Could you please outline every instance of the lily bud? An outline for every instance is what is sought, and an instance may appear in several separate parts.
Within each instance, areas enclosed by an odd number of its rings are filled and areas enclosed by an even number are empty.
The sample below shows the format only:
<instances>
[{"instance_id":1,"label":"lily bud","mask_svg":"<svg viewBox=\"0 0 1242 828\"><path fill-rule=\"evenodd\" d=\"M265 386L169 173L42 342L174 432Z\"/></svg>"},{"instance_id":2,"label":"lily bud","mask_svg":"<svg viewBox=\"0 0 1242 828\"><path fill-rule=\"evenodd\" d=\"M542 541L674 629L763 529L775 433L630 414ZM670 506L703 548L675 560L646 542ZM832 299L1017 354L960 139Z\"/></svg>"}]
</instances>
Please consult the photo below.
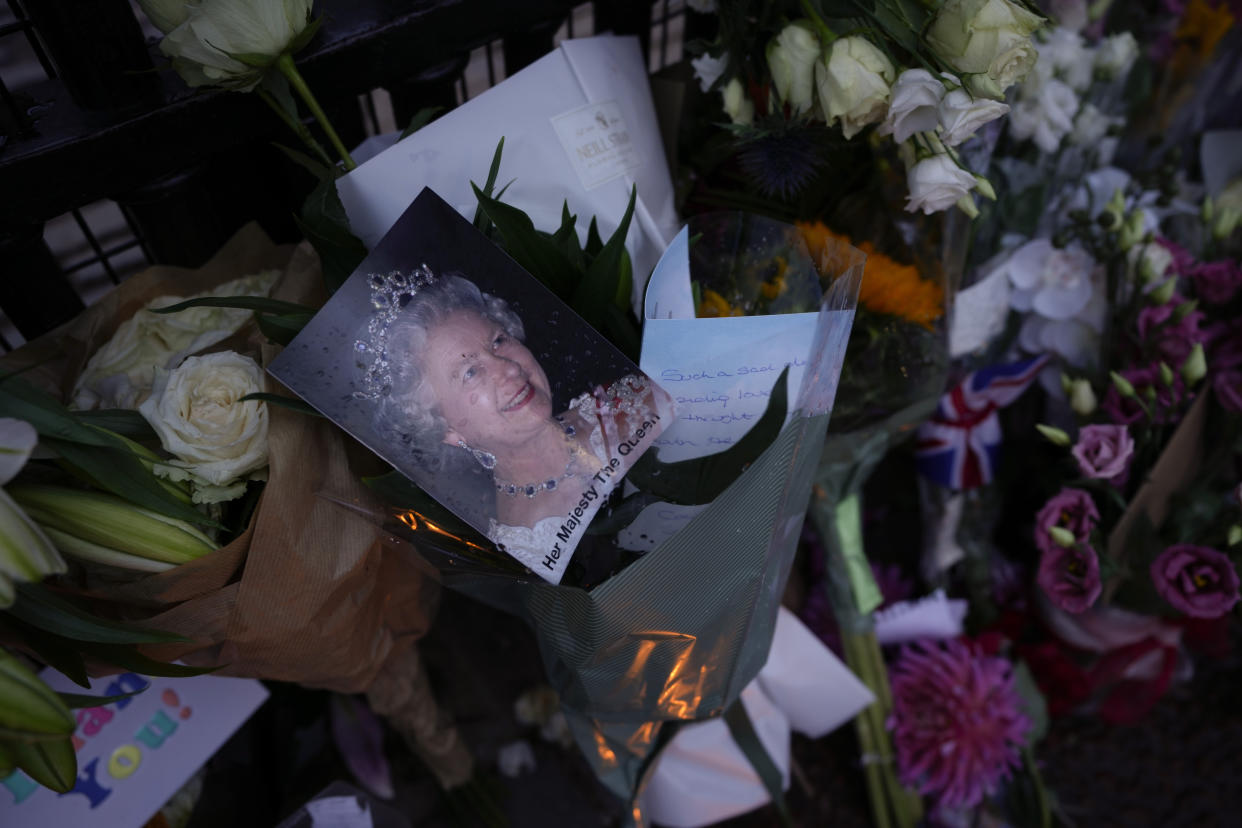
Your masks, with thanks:
<instances>
[{"instance_id":1,"label":"lily bud","mask_svg":"<svg viewBox=\"0 0 1242 828\"><path fill-rule=\"evenodd\" d=\"M956 206L973 219L979 215L979 211L971 195L968 193L958 199Z\"/></svg>"},{"instance_id":2,"label":"lily bud","mask_svg":"<svg viewBox=\"0 0 1242 828\"><path fill-rule=\"evenodd\" d=\"M1229 527L1227 537L1227 546L1231 547L1242 543L1242 525L1235 524Z\"/></svg>"},{"instance_id":3,"label":"lily bud","mask_svg":"<svg viewBox=\"0 0 1242 828\"><path fill-rule=\"evenodd\" d=\"M1193 385L1200 381L1207 374L1207 367L1205 355L1202 343L1195 343L1180 369L1181 375L1189 385Z\"/></svg>"},{"instance_id":4,"label":"lily bud","mask_svg":"<svg viewBox=\"0 0 1242 828\"><path fill-rule=\"evenodd\" d=\"M50 536L61 539L61 551L115 565L124 565L128 558L112 556L111 552L174 564L184 563L213 551L216 547L210 538L188 523L136 506L121 498L106 494L54 486L23 485L10 488L11 495Z\"/></svg>"},{"instance_id":5,"label":"lily bud","mask_svg":"<svg viewBox=\"0 0 1242 828\"><path fill-rule=\"evenodd\" d=\"M976 175L976 190L985 198L995 201L997 198L996 192L990 182L986 177L980 175Z\"/></svg>"},{"instance_id":6,"label":"lily bud","mask_svg":"<svg viewBox=\"0 0 1242 828\"><path fill-rule=\"evenodd\" d=\"M1121 250L1125 251L1143 241L1146 232L1144 214L1142 210L1135 210L1123 221L1118 241Z\"/></svg>"},{"instance_id":7,"label":"lily bud","mask_svg":"<svg viewBox=\"0 0 1242 828\"><path fill-rule=\"evenodd\" d=\"M1176 279L1170 278L1163 282L1149 293L1147 297L1150 304L1155 305L1162 305L1168 303L1172 297L1176 287Z\"/></svg>"},{"instance_id":8,"label":"lily bud","mask_svg":"<svg viewBox=\"0 0 1242 828\"><path fill-rule=\"evenodd\" d=\"M1189 300L1176 306L1173 313L1173 321L1179 322L1197 308L1198 300Z\"/></svg>"},{"instance_id":9,"label":"lily bud","mask_svg":"<svg viewBox=\"0 0 1242 828\"><path fill-rule=\"evenodd\" d=\"M1043 424L1036 424L1036 428L1038 432L1055 445L1062 447L1067 447L1072 444L1069 435L1064 431L1054 427Z\"/></svg>"},{"instance_id":10,"label":"lily bud","mask_svg":"<svg viewBox=\"0 0 1242 828\"><path fill-rule=\"evenodd\" d=\"M76 726L75 718L62 699L15 657L0 648L0 726L7 730L6 737L16 735L20 741L23 735L35 740L58 734L70 735Z\"/></svg>"},{"instance_id":11,"label":"lily bud","mask_svg":"<svg viewBox=\"0 0 1242 828\"><path fill-rule=\"evenodd\" d=\"M1070 404L1073 411L1080 416L1088 416L1093 413L1097 405L1097 399L1090 382L1085 379L1078 379L1073 381L1069 392Z\"/></svg>"},{"instance_id":12,"label":"lily bud","mask_svg":"<svg viewBox=\"0 0 1242 828\"><path fill-rule=\"evenodd\" d=\"M1172 387L1175 379L1175 376L1171 368L1165 362L1161 361L1158 369L1161 382L1168 387Z\"/></svg>"},{"instance_id":13,"label":"lily bud","mask_svg":"<svg viewBox=\"0 0 1242 828\"><path fill-rule=\"evenodd\" d=\"M1060 378L1061 387L1063 392L1068 395L1071 391L1073 381L1066 373L1061 373Z\"/></svg>"},{"instance_id":14,"label":"lily bud","mask_svg":"<svg viewBox=\"0 0 1242 828\"><path fill-rule=\"evenodd\" d=\"M1113 370L1110 374L1110 378L1114 386L1122 397L1129 398L1135 398L1137 395L1135 389L1128 379Z\"/></svg>"},{"instance_id":15,"label":"lily bud","mask_svg":"<svg viewBox=\"0 0 1242 828\"><path fill-rule=\"evenodd\" d=\"M1242 221L1242 212L1231 207L1222 207L1212 225L1212 235L1217 240L1222 240L1230 236Z\"/></svg>"},{"instance_id":16,"label":"lily bud","mask_svg":"<svg viewBox=\"0 0 1242 828\"><path fill-rule=\"evenodd\" d=\"M1053 525L1049 527L1048 532L1052 540L1060 546L1064 548L1071 548L1076 545L1077 540L1073 532L1063 527Z\"/></svg>"},{"instance_id":17,"label":"lily bud","mask_svg":"<svg viewBox=\"0 0 1242 828\"><path fill-rule=\"evenodd\" d=\"M53 543L34 521L4 490L0 490L0 608L11 606L16 598L14 581L35 582L50 574L66 572L67 566Z\"/></svg>"}]
</instances>

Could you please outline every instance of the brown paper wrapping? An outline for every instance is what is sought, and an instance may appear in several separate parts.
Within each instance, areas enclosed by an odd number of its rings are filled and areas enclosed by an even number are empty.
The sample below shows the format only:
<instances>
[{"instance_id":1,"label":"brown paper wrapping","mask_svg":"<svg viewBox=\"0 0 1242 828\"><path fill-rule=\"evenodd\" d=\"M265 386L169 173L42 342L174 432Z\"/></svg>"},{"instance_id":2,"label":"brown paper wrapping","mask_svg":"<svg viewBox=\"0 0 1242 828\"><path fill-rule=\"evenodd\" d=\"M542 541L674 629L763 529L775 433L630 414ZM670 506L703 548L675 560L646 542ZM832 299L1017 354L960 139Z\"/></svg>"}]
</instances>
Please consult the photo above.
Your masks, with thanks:
<instances>
[{"instance_id":1,"label":"brown paper wrapping","mask_svg":"<svg viewBox=\"0 0 1242 828\"><path fill-rule=\"evenodd\" d=\"M247 530L225 548L166 572L111 582L86 574L64 585L111 604L118 614L190 638L190 643L147 646L143 651L156 658L219 668L219 674L287 681L349 693L366 692L447 787L466 781L472 772L471 757L439 709L418 658L415 643L427 631L437 603L439 585L412 562L407 551L386 544L374 524L323 497L322 492L357 504L374 501L349 465L350 439L327 420L269 405L269 480ZM311 247L274 246L256 225L247 225L198 271L157 265L133 277L74 320L4 358L6 369L34 366L25 376L65 399L90 354L110 337L120 323L156 296L202 293L227 280L268 268L284 271L272 297L317 306L324 298L318 260ZM247 343L234 338L218 346L261 351L264 365L279 351L252 331ZM290 394L269 376L268 392Z\"/></svg>"}]
</instances>

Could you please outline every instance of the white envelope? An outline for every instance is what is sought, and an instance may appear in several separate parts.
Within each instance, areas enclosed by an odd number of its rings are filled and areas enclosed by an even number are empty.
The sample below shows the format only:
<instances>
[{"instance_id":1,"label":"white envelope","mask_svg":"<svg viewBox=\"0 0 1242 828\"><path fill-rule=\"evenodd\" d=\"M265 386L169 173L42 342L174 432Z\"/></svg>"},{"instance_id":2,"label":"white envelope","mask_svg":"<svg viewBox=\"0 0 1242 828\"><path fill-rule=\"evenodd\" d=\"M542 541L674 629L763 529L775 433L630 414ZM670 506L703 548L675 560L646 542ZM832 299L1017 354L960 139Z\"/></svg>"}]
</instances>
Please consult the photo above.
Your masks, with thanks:
<instances>
[{"instance_id":1,"label":"white envelope","mask_svg":"<svg viewBox=\"0 0 1242 828\"><path fill-rule=\"evenodd\" d=\"M559 48L379 154L337 181L337 187L354 233L372 250L425 185L470 219L478 205L470 184L484 185L495 149L502 136L505 142L496 189L512 181L502 199L528 213L537 229L552 232L560 225L563 202L576 217L583 240L591 218L596 217L601 236L606 240L621 223L633 185L638 197L626 244L633 262L635 309L639 307L645 281L679 226L673 202L673 187L656 120L646 69L637 38L604 36L564 41Z\"/></svg>"}]
</instances>

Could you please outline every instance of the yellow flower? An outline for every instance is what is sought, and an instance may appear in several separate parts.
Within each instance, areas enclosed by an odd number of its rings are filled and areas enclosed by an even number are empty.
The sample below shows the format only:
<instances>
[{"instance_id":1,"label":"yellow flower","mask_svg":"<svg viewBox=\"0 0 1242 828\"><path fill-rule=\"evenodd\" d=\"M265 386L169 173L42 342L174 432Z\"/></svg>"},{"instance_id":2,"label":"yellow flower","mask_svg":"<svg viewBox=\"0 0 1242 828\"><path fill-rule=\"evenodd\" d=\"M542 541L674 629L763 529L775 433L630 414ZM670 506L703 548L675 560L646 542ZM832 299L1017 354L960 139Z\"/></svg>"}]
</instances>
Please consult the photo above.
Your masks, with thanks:
<instances>
[{"instance_id":1,"label":"yellow flower","mask_svg":"<svg viewBox=\"0 0 1242 828\"><path fill-rule=\"evenodd\" d=\"M704 288L702 292L701 299L695 315L700 318L733 317L744 315L742 309L731 306L727 300L720 294L713 290Z\"/></svg>"},{"instance_id":2,"label":"yellow flower","mask_svg":"<svg viewBox=\"0 0 1242 828\"><path fill-rule=\"evenodd\" d=\"M1174 38L1179 42L1179 51L1188 50L1202 60L1211 56L1221 38L1228 32L1234 21L1227 4L1220 2L1211 5L1205 0L1191 0L1184 12Z\"/></svg>"},{"instance_id":3,"label":"yellow flower","mask_svg":"<svg viewBox=\"0 0 1242 828\"><path fill-rule=\"evenodd\" d=\"M855 245L867 255L859 297L859 305L877 313L891 314L931 329L934 322L942 316L944 311L944 299L943 288L938 282L922 278L914 266L900 263L879 251L869 242L863 241ZM809 248L813 261L820 261L825 247L830 241L854 244L847 236L833 232L820 222L798 222L798 227Z\"/></svg>"}]
</instances>

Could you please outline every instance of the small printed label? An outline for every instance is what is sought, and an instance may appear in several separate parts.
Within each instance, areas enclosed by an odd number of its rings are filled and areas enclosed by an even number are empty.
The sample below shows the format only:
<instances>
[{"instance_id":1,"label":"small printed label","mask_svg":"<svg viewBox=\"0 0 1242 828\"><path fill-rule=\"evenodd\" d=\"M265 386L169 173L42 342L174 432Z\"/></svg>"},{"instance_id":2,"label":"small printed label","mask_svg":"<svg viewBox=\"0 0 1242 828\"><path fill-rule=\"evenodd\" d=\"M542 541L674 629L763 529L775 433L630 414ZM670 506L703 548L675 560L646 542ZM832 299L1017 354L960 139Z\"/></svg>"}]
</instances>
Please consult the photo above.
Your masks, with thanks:
<instances>
[{"instance_id":1,"label":"small printed label","mask_svg":"<svg viewBox=\"0 0 1242 828\"><path fill-rule=\"evenodd\" d=\"M584 188L590 190L625 174L641 165L630 133L615 100L584 105L551 118L551 122Z\"/></svg>"}]
</instances>

